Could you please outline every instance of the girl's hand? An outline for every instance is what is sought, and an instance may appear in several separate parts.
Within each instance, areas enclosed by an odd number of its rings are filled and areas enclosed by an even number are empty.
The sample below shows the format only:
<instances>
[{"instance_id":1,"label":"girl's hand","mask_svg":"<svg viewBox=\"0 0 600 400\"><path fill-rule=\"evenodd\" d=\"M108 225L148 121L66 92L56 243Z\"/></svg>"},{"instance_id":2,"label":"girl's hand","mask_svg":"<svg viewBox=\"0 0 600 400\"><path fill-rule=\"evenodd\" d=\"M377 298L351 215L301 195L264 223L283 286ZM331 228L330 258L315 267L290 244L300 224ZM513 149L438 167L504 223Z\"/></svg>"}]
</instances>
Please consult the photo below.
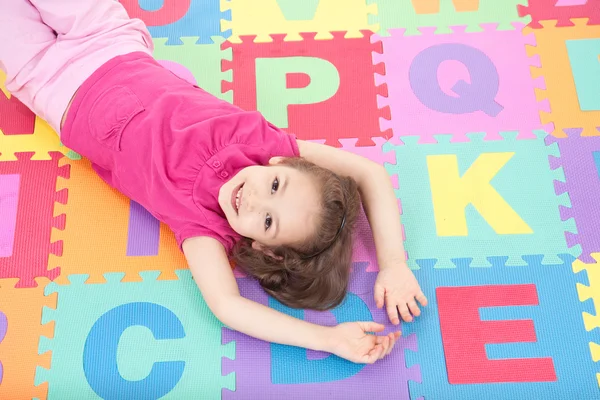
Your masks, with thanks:
<instances>
[{"instance_id":1,"label":"girl's hand","mask_svg":"<svg viewBox=\"0 0 600 400\"><path fill-rule=\"evenodd\" d=\"M382 325L374 322L346 322L330 328L330 341L327 351L355 363L371 364L389 354L392 350L397 340L400 336L400 332L390 333L384 337L366 333L369 332L381 332L386 328Z\"/></svg>"},{"instance_id":2,"label":"girl's hand","mask_svg":"<svg viewBox=\"0 0 600 400\"><path fill-rule=\"evenodd\" d=\"M421 289L414 275L404 261L400 263L393 263L380 270L374 288L374 295L376 304L378 308L382 308L384 304L384 299L387 306L387 313L390 320L395 326L400 323L398 312L404 321L411 322L413 318L420 315L420 310L417 304L417 300L423 306L427 306L427 299Z\"/></svg>"}]
</instances>

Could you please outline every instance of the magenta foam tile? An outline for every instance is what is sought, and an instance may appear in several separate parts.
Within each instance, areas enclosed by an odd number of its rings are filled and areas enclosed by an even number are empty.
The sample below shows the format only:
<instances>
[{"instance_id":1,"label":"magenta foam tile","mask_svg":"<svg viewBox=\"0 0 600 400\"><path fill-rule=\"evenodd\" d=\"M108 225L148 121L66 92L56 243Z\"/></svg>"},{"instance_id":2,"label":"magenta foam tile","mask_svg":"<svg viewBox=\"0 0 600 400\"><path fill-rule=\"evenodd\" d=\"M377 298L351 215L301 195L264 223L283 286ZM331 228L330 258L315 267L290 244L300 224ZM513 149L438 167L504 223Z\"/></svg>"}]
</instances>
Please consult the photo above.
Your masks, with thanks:
<instances>
[{"instance_id":1,"label":"magenta foam tile","mask_svg":"<svg viewBox=\"0 0 600 400\"><path fill-rule=\"evenodd\" d=\"M67 204L68 191L66 188L56 192L59 179L69 179L70 165L61 162L63 154L56 152L50 152L51 160L32 160L33 152L14 153L18 161L0 162L0 176L19 176L18 198L11 196L12 201L18 200L15 228L11 246L12 250L10 256L0 256L0 278L20 278L15 288L32 287L37 287L36 277L46 277L52 280L60 274L60 266L49 270L48 259L50 254L61 257L63 249L62 239L52 242L51 234L53 229L65 230L66 214L54 215L55 203Z\"/></svg>"},{"instance_id":2,"label":"magenta foam tile","mask_svg":"<svg viewBox=\"0 0 600 400\"><path fill-rule=\"evenodd\" d=\"M544 87L542 79L532 80L529 66L538 64L538 59L527 56L525 44L535 45L533 34L523 36L523 24L514 23L515 30L496 30L497 24L482 24L483 32L466 33L464 26L452 28L452 34L434 34L436 28L419 28L423 35L405 36L404 29L391 30L391 37L373 38L383 42L383 54L373 53L374 63L384 62L386 75L375 75L376 84L387 83L388 97L379 97L380 106L389 103L392 120L380 119L381 129L393 129L395 143L405 135L421 135L421 143L434 143L434 134L453 134L455 141L465 141L465 133L484 132L488 134L487 139L501 139L497 132L504 131L520 131L519 139L534 138L533 130L541 128L539 109L547 110L547 103L539 103L536 99L534 89Z\"/></svg>"},{"instance_id":3,"label":"magenta foam tile","mask_svg":"<svg viewBox=\"0 0 600 400\"><path fill-rule=\"evenodd\" d=\"M560 213L563 220L574 218L577 234L566 233L567 243L569 247L579 244L582 249L581 260L587 263L596 262L589 255L593 252L598 252L600 248L600 204L598 200L600 196L600 136L580 136L581 129L566 129L565 132L568 136L564 138L547 137L547 142L556 142L560 153L560 157L550 157L550 164L553 169L562 168L564 174L565 182L555 181L557 195L568 195L571 207L560 206Z\"/></svg>"},{"instance_id":4,"label":"magenta foam tile","mask_svg":"<svg viewBox=\"0 0 600 400\"><path fill-rule=\"evenodd\" d=\"M331 399L371 398L375 397L401 399L409 400L408 381L420 381L420 371L418 365L406 367L404 350L417 351L416 335L401 337L392 353L384 359L374 364L365 365L352 363L327 353L310 352L305 349L268 343L225 328L223 332L223 344L235 340L236 354L235 360L223 359L223 376L235 371L236 379L236 391L223 390L222 396L223 400L234 399L304 399L322 396ZM386 333L398 329L389 323L384 309L377 309L374 303L372 288L377 274L364 271L367 262L354 264L353 281L357 274L361 275L359 282L356 281L344 302L333 310L325 312L319 312L289 309L268 296L253 279L237 279L243 296L298 318L326 325L343 322L367 319L386 324ZM352 289L366 293L362 294L352 293Z\"/></svg>"},{"instance_id":5,"label":"magenta foam tile","mask_svg":"<svg viewBox=\"0 0 600 400\"><path fill-rule=\"evenodd\" d=\"M16 227L19 189L20 175L16 174L10 175L0 175L0 257L11 257L13 250L14 238Z\"/></svg>"}]
</instances>

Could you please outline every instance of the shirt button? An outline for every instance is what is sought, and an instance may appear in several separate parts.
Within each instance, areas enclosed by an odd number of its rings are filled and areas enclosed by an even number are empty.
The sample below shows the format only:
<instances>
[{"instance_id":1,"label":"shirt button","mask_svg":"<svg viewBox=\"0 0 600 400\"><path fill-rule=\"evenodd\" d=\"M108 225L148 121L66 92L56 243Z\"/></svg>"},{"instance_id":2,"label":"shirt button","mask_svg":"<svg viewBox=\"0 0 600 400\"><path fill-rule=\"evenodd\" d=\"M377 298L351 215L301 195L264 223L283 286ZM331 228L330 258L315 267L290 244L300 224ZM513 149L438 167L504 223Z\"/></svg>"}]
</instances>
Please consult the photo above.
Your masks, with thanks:
<instances>
[{"instance_id":1,"label":"shirt button","mask_svg":"<svg viewBox=\"0 0 600 400\"><path fill-rule=\"evenodd\" d=\"M219 168L221 165L220 161L216 160L212 162L212 164L214 168Z\"/></svg>"},{"instance_id":2,"label":"shirt button","mask_svg":"<svg viewBox=\"0 0 600 400\"><path fill-rule=\"evenodd\" d=\"M221 177L223 178L227 178L229 175L226 171L222 171L220 174Z\"/></svg>"}]
</instances>

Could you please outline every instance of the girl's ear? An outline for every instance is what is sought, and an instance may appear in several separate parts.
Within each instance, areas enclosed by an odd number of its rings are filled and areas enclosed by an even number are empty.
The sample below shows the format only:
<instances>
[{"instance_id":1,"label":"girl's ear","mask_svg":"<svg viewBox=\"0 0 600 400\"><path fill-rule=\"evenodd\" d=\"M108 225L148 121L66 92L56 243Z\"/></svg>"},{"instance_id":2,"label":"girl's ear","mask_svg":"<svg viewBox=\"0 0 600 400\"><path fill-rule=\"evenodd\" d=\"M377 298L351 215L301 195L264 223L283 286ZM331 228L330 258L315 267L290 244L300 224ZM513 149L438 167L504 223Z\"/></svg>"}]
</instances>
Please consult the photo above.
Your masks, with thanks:
<instances>
[{"instance_id":1,"label":"girl's ear","mask_svg":"<svg viewBox=\"0 0 600 400\"><path fill-rule=\"evenodd\" d=\"M277 260L283 260L283 257L275 255L271 250L264 246L260 243L256 241L252 241L252 248L256 250L261 251L267 255Z\"/></svg>"},{"instance_id":2,"label":"girl's ear","mask_svg":"<svg viewBox=\"0 0 600 400\"><path fill-rule=\"evenodd\" d=\"M283 157L279 156L274 157L270 158L269 163L269 165L275 165L280 163L283 159Z\"/></svg>"}]
</instances>

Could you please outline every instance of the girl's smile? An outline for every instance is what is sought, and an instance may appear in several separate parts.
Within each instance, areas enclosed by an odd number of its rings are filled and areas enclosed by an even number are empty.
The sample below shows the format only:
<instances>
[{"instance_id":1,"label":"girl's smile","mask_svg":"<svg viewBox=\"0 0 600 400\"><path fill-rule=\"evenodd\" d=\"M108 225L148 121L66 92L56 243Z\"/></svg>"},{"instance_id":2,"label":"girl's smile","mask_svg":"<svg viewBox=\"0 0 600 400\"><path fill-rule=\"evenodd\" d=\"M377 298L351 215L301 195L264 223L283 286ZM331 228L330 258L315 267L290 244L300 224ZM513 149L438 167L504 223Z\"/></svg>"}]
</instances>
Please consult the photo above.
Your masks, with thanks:
<instances>
[{"instance_id":1,"label":"girl's smile","mask_svg":"<svg viewBox=\"0 0 600 400\"><path fill-rule=\"evenodd\" d=\"M302 242L313 233L320 209L319 195L314 184L306 174L291 167L276 165L268 166L251 166L243 169L221 187L219 191L219 204L230 225L239 235L253 239L265 245L274 246Z\"/></svg>"},{"instance_id":2,"label":"girl's smile","mask_svg":"<svg viewBox=\"0 0 600 400\"><path fill-rule=\"evenodd\" d=\"M242 182L241 184L235 187L232 192L231 197L231 203L233 208L237 215L238 213L239 215L239 209L242 203L242 198L243 188L244 184Z\"/></svg>"}]
</instances>

